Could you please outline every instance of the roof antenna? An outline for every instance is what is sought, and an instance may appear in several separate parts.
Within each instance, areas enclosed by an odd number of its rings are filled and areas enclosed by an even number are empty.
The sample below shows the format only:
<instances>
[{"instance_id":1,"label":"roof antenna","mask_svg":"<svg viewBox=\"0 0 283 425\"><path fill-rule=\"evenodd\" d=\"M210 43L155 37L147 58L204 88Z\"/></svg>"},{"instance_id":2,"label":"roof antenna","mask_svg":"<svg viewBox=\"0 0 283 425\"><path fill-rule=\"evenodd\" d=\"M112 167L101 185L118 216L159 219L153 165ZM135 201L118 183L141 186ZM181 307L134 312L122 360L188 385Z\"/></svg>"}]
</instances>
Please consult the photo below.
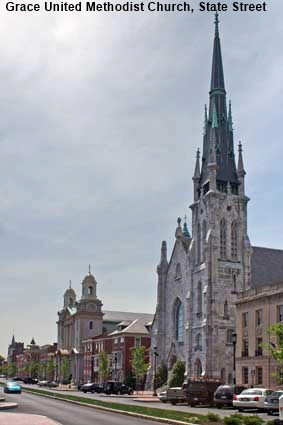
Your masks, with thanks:
<instances>
[{"instance_id":1,"label":"roof antenna","mask_svg":"<svg viewBox=\"0 0 283 425\"><path fill-rule=\"evenodd\" d=\"M91 265L89 263L89 275L91 275Z\"/></svg>"}]
</instances>

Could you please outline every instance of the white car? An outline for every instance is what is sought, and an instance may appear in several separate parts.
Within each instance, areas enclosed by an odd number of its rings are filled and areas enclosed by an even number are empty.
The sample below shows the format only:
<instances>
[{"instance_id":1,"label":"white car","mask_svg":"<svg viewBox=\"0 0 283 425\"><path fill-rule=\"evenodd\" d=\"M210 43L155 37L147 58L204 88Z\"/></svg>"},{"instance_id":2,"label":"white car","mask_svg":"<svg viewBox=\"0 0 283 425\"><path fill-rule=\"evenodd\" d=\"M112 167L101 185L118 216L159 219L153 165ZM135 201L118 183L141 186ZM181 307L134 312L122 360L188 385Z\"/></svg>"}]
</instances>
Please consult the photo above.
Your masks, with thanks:
<instances>
[{"instance_id":1,"label":"white car","mask_svg":"<svg viewBox=\"0 0 283 425\"><path fill-rule=\"evenodd\" d=\"M237 408L239 412L241 412L245 409L255 409L262 410L266 409L264 403L267 396L271 395L273 391L269 389L257 388L250 388L252 389L247 389L243 391L238 395L234 395L233 403L233 407Z\"/></svg>"}]
</instances>

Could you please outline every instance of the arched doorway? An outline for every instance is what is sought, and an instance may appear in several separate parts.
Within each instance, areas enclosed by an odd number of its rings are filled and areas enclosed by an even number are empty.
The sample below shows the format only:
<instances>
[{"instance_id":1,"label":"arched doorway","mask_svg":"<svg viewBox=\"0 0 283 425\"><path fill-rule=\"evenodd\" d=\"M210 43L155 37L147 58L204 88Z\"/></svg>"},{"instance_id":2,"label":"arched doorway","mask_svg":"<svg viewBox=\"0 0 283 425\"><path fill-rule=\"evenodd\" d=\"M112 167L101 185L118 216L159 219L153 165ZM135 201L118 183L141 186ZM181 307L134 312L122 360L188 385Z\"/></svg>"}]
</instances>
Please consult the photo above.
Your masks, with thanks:
<instances>
[{"instance_id":1,"label":"arched doorway","mask_svg":"<svg viewBox=\"0 0 283 425\"><path fill-rule=\"evenodd\" d=\"M202 365L200 360L198 358L195 362L195 374L197 378L200 378L202 375Z\"/></svg>"}]
</instances>

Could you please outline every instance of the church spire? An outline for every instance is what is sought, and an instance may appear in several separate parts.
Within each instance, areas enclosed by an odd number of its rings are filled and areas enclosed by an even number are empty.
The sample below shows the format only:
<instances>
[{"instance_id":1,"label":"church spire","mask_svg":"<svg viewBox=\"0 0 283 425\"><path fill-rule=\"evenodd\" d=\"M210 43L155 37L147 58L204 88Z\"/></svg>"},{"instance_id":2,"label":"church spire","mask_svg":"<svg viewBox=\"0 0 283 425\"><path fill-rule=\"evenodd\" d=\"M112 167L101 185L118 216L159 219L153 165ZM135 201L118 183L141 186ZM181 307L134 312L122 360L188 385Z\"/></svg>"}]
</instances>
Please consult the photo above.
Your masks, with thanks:
<instances>
[{"instance_id":1,"label":"church spire","mask_svg":"<svg viewBox=\"0 0 283 425\"><path fill-rule=\"evenodd\" d=\"M213 52L211 76L211 82L209 96L210 96L206 129L204 132L203 143L202 164L198 190L199 192L203 187L205 194L209 189L207 183L211 176L209 164L212 164L210 155L216 153L216 177L215 186L217 190L223 191L227 191L227 183L230 182L232 191L234 194L238 192L239 183L235 161L234 150L231 103L229 106L229 111L227 111L226 96L220 39L219 30L219 16L216 12L214 22L215 26L213 46Z\"/></svg>"},{"instance_id":2,"label":"church spire","mask_svg":"<svg viewBox=\"0 0 283 425\"><path fill-rule=\"evenodd\" d=\"M219 33L219 16L217 12L215 15L215 34L214 39L213 56L212 67L211 82L211 86L210 90L212 95L214 90L221 90L225 92L224 76L222 60L221 47Z\"/></svg>"}]
</instances>

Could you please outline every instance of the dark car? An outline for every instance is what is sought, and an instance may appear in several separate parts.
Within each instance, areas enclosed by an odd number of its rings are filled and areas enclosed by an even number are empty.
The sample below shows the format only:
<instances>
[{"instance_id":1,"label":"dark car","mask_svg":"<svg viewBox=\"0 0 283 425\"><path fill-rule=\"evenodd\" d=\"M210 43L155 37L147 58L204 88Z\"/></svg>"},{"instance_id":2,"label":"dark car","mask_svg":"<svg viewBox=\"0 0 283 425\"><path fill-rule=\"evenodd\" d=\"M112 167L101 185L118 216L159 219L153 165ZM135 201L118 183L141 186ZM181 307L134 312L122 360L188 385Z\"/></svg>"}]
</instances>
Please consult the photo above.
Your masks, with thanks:
<instances>
[{"instance_id":1,"label":"dark car","mask_svg":"<svg viewBox=\"0 0 283 425\"><path fill-rule=\"evenodd\" d=\"M274 392L269 396L265 398L267 399L264 401L264 408L268 415L272 415L274 413L279 413L279 399L283 394L283 390L279 390Z\"/></svg>"},{"instance_id":2,"label":"dark car","mask_svg":"<svg viewBox=\"0 0 283 425\"><path fill-rule=\"evenodd\" d=\"M30 377L25 377L27 378L23 378L23 383L26 384L37 384L38 382L38 380Z\"/></svg>"},{"instance_id":3,"label":"dark car","mask_svg":"<svg viewBox=\"0 0 283 425\"><path fill-rule=\"evenodd\" d=\"M20 377L15 377L11 378L11 381L22 381L24 380Z\"/></svg>"},{"instance_id":4,"label":"dark car","mask_svg":"<svg viewBox=\"0 0 283 425\"><path fill-rule=\"evenodd\" d=\"M8 381L4 386L4 393L18 393L20 394L22 389L21 386L14 381Z\"/></svg>"},{"instance_id":5,"label":"dark car","mask_svg":"<svg viewBox=\"0 0 283 425\"><path fill-rule=\"evenodd\" d=\"M90 392L95 393L102 393L104 389L102 385L94 383L87 383L80 386L80 390L85 393Z\"/></svg>"},{"instance_id":6,"label":"dark car","mask_svg":"<svg viewBox=\"0 0 283 425\"><path fill-rule=\"evenodd\" d=\"M133 393L133 389L122 383L114 381L107 381L104 387L104 392L109 395L112 394L117 394L115 395L122 394L127 394L129 395Z\"/></svg>"},{"instance_id":7,"label":"dark car","mask_svg":"<svg viewBox=\"0 0 283 425\"><path fill-rule=\"evenodd\" d=\"M188 383L184 383L183 386L185 393L187 403L191 406L202 405L208 405L212 406L214 403L214 394L220 383L219 381L196 380L194 381L189 381Z\"/></svg>"},{"instance_id":8,"label":"dark car","mask_svg":"<svg viewBox=\"0 0 283 425\"><path fill-rule=\"evenodd\" d=\"M214 403L218 409L219 408L226 406L233 407L233 402L234 396L238 395L246 388L242 386L230 385L220 385L216 390L214 394Z\"/></svg>"}]
</instances>

